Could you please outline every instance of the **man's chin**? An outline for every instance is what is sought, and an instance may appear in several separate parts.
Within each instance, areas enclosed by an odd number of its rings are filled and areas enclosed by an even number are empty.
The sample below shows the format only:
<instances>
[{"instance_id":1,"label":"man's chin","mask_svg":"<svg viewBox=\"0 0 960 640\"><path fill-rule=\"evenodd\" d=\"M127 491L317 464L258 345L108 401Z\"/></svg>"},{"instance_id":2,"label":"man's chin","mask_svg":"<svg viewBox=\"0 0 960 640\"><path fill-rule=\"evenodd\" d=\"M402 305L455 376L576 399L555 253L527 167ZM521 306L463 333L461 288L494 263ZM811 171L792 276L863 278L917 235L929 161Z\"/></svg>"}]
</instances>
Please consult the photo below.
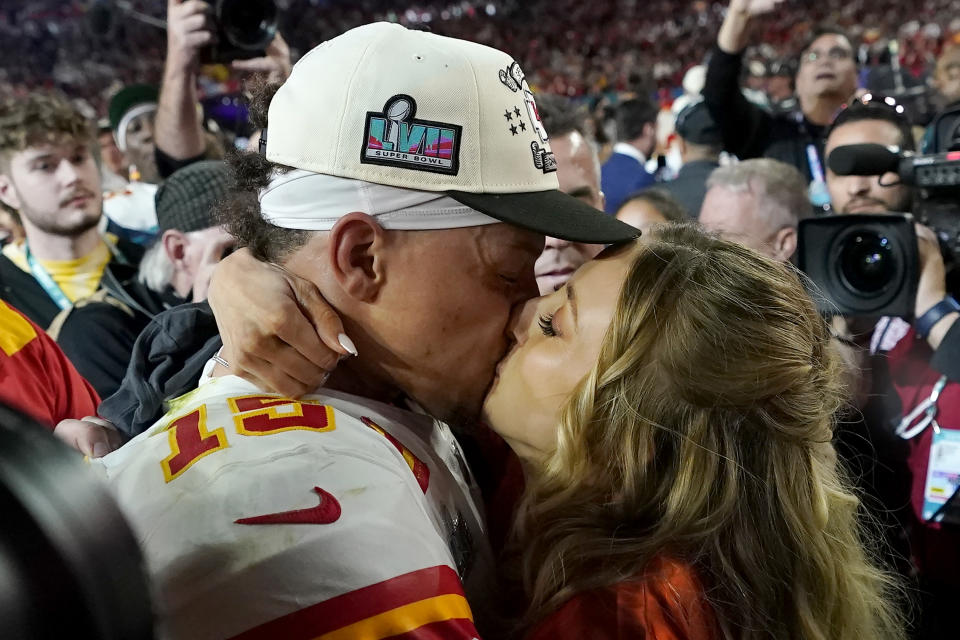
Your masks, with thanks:
<instances>
[{"instance_id":1,"label":"man's chin","mask_svg":"<svg viewBox=\"0 0 960 640\"><path fill-rule=\"evenodd\" d=\"M76 237L98 226L101 216L99 213L93 214L85 211L82 217L74 216L71 220L71 214L76 213L72 211L66 212L57 223L48 225L33 223L42 230L50 234L68 237Z\"/></svg>"}]
</instances>

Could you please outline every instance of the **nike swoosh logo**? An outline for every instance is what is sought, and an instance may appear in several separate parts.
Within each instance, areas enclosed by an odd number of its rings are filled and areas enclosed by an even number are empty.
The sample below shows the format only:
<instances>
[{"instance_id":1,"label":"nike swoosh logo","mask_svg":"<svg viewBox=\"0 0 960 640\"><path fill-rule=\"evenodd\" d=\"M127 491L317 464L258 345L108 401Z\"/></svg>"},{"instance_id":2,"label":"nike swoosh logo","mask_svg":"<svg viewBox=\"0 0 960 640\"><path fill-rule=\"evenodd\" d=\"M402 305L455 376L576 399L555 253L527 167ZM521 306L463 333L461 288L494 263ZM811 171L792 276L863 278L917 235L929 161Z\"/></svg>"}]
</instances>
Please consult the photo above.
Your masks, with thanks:
<instances>
[{"instance_id":1,"label":"nike swoosh logo","mask_svg":"<svg viewBox=\"0 0 960 640\"><path fill-rule=\"evenodd\" d=\"M310 508L282 512L239 519L235 521L237 524L250 525L281 524L329 524L338 520L341 514L341 506L335 497L326 491L318 487L312 489L320 497L320 504Z\"/></svg>"}]
</instances>

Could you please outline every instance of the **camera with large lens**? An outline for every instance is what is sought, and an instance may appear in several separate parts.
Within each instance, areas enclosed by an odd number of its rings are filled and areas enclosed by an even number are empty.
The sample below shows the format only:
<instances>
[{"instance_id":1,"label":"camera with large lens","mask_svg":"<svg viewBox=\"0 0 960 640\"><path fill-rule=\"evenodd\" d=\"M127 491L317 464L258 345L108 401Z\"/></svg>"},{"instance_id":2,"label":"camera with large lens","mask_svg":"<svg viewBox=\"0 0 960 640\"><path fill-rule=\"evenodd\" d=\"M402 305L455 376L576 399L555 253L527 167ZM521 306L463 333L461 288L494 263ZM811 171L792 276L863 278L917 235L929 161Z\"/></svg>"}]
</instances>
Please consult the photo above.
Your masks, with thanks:
<instances>
[{"instance_id":1,"label":"camera with large lens","mask_svg":"<svg viewBox=\"0 0 960 640\"><path fill-rule=\"evenodd\" d=\"M215 35L215 43L201 52L201 61L205 63L224 63L239 59L246 59L264 56L268 46L276 34L278 9L274 0L215 0L213 7L212 29Z\"/></svg>"},{"instance_id":2,"label":"camera with large lens","mask_svg":"<svg viewBox=\"0 0 960 640\"><path fill-rule=\"evenodd\" d=\"M918 248L913 216L906 214L879 214L875 215L848 215L814 218L801 221L798 230L798 266L810 279L815 287L812 293L819 309L824 314L850 316L892 316L909 317L913 316L918 280Z\"/></svg>"}]
</instances>

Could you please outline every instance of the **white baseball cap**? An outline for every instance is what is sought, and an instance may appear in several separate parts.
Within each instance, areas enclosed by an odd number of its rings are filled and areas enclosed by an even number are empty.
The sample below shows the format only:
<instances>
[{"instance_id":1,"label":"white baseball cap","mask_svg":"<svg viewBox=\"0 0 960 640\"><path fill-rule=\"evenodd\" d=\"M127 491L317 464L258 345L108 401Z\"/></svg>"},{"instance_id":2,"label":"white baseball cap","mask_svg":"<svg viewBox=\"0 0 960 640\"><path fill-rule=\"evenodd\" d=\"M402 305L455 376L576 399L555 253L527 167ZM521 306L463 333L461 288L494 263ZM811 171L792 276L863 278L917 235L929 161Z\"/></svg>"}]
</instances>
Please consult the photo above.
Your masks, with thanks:
<instances>
[{"instance_id":1,"label":"white baseball cap","mask_svg":"<svg viewBox=\"0 0 960 640\"><path fill-rule=\"evenodd\" d=\"M496 219L554 237L580 242L613 243L638 237L638 230L558 190L556 163L530 89L518 64L507 54L484 45L408 29L398 24L376 23L355 28L314 48L302 57L270 103L265 148L267 160L303 170L407 189L444 193L459 202Z\"/></svg>"}]
</instances>

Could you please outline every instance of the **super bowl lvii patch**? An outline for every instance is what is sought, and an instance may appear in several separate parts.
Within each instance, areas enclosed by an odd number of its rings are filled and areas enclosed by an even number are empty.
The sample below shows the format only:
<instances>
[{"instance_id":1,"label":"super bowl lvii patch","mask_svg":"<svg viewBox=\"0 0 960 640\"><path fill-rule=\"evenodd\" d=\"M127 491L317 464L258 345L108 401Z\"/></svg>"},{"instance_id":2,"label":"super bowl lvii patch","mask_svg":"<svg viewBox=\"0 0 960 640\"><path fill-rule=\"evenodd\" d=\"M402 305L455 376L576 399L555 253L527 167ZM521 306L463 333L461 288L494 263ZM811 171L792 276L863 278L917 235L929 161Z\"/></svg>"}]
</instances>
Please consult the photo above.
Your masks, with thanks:
<instances>
[{"instance_id":1,"label":"super bowl lvii patch","mask_svg":"<svg viewBox=\"0 0 960 640\"><path fill-rule=\"evenodd\" d=\"M383 165L453 175L459 172L459 150L462 129L459 125L416 119L417 103L410 95L398 94L386 101L382 112L368 112L366 116L365 137L360 159L361 163Z\"/></svg>"}]
</instances>

